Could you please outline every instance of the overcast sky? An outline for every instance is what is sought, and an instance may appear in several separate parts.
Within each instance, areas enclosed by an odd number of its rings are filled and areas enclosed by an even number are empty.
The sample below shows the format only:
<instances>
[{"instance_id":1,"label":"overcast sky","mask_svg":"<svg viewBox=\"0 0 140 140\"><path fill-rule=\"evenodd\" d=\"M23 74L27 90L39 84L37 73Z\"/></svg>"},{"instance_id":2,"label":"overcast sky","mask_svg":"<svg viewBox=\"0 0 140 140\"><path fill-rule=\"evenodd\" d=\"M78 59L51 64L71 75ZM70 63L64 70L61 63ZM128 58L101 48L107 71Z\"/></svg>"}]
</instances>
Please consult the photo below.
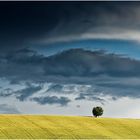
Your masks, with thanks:
<instances>
[{"instance_id":1,"label":"overcast sky","mask_svg":"<svg viewBox=\"0 0 140 140\"><path fill-rule=\"evenodd\" d=\"M138 118L140 117L140 111L139 107L140 101L140 2L74 2L0 2L0 113L43 114L81 115L91 115L92 108L95 106L102 106L104 109L104 117L115 117Z\"/></svg>"}]
</instances>

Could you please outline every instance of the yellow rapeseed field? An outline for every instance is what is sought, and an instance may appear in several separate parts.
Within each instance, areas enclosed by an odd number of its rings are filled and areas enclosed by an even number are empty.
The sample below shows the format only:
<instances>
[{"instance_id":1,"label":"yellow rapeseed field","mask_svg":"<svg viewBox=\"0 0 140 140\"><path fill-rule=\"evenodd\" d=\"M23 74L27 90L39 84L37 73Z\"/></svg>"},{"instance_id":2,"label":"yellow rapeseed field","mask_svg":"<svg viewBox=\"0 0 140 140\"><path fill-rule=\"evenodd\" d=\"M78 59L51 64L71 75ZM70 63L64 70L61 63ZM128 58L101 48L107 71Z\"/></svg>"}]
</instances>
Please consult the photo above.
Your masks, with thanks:
<instances>
[{"instance_id":1,"label":"yellow rapeseed field","mask_svg":"<svg viewBox=\"0 0 140 140\"><path fill-rule=\"evenodd\" d=\"M136 119L122 119L100 118L89 117L69 116L58 116L36 115L0 115L0 138L3 139L46 139L57 139L55 138L62 139L81 139L79 138L86 139L90 138L95 139L99 138L101 139L114 138L112 139L118 138L122 139L124 138L129 139L134 138L132 139L139 138L140 140L140 120Z\"/></svg>"}]
</instances>

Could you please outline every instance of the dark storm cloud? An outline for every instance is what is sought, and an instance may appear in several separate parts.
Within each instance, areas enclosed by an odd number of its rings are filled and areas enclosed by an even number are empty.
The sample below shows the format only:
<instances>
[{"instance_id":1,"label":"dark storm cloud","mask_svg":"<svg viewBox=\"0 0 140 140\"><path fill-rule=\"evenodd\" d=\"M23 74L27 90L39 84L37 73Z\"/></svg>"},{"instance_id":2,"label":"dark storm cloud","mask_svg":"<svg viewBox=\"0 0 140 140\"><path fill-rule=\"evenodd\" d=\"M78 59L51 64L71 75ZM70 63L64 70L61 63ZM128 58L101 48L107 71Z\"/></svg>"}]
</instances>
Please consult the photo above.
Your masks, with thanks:
<instances>
[{"instance_id":1,"label":"dark storm cloud","mask_svg":"<svg viewBox=\"0 0 140 140\"><path fill-rule=\"evenodd\" d=\"M4 77L8 79L14 84L14 83L18 83L22 81L32 80L35 79L35 81L39 78L41 81L41 76L43 81L43 71L42 67L43 61L45 58L43 56L39 55L32 51L27 49L20 49L22 50L15 51L12 53L8 54L0 59L0 77Z\"/></svg>"},{"instance_id":2,"label":"dark storm cloud","mask_svg":"<svg viewBox=\"0 0 140 140\"><path fill-rule=\"evenodd\" d=\"M1 18L0 27L0 31L1 29L0 36L1 40L0 41L1 51L8 51L23 47L24 45L28 45L29 42L33 39L39 38L47 32L55 27L57 23L59 15L57 6L54 3L54 5L50 2L50 4L48 4L49 2L0 2L0 20ZM54 13L55 9L58 12Z\"/></svg>"},{"instance_id":3,"label":"dark storm cloud","mask_svg":"<svg viewBox=\"0 0 140 140\"><path fill-rule=\"evenodd\" d=\"M0 20L1 18L0 27L0 50L1 55L10 51L18 49L23 48L32 44L39 43L49 43L49 42L53 43L59 41L70 41L75 39L98 38L96 39L104 38L108 39L112 38L117 39L126 39L139 40L139 30L140 20L139 16L140 10L139 2L0 2Z\"/></svg>"},{"instance_id":4,"label":"dark storm cloud","mask_svg":"<svg viewBox=\"0 0 140 140\"><path fill-rule=\"evenodd\" d=\"M101 51L94 52L88 51L86 51L82 49L70 49L72 50L62 52L61 54L55 55L48 58L49 59L45 61L44 69L45 71L45 75L59 75L68 77L72 76L87 77L91 77L89 76L95 77L100 75L104 75L104 74L115 77L123 77L140 76L139 70L140 72L140 62L136 60L132 60L129 58L124 58L114 54L107 54Z\"/></svg>"},{"instance_id":5,"label":"dark storm cloud","mask_svg":"<svg viewBox=\"0 0 140 140\"><path fill-rule=\"evenodd\" d=\"M71 100L69 98L61 96L62 97L52 96L47 96L43 97L36 97L32 98L32 100L37 102L38 103L42 105L48 104L52 105L53 104L58 104L62 106L66 106Z\"/></svg>"},{"instance_id":6,"label":"dark storm cloud","mask_svg":"<svg viewBox=\"0 0 140 140\"><path fill-rule=\"evenodd\" d=\"M81 49L73 49L48 57L43 56L36 53L36 52L32 53L32 51L27 49L28 50L22 49L24 50L16 51L17 52L9 55L1 59L0 64L0 77L6 78L12 81L17 82L25 81L44 82L55 82L53 81L60 82L76 82L87 83L90 78L95 77L95 78L99 76L106 75L113 77L139 77L140 75L140 61L136 60L132 60L132 59L119 56L120 55L110 54L105 53L102 51L94 51L94 52ZM79 79L84 77L84 80ZM74 81L70 81L72 80L73 77Z\"/></svg>"}]
</instances>

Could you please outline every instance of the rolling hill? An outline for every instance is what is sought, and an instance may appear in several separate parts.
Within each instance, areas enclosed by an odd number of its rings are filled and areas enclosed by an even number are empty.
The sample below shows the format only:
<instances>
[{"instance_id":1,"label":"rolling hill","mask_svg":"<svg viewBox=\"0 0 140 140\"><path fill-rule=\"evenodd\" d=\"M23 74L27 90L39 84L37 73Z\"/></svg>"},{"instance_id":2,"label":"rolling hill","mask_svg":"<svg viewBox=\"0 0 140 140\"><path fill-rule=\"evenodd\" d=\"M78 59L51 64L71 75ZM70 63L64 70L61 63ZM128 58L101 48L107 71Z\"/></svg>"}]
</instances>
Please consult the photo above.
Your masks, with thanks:
<instances>
[{"instance_id":1,"label":"rolling hill","mask_svg":"<svg viewBox=\"0 0 140 140\"><path fill-rule=\"evenodd\" d=\"M112 139L119 138L140 138L140 120L138 119L123 119L101 118L85 117L73 116L58 116L36 115L0 115L0 138L3 139L53 139L57 138L61 139L65 139L70 138L70 139L91 138L114 138Z\"/></svg>"}]
</instances>

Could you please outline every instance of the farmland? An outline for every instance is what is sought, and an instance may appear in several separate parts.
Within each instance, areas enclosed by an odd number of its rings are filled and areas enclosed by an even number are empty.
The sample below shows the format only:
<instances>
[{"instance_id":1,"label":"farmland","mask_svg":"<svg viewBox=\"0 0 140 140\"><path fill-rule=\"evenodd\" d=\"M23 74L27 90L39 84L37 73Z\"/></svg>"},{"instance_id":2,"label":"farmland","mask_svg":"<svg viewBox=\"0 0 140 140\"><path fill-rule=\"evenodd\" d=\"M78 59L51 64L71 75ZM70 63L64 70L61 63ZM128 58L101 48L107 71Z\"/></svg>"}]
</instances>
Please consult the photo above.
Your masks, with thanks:
<instances>
[{"instance_id":1,"label":"farmland","mask_svg":"<svg viewBox=\"0 0 140 140\"><path fill-rule=\"evenodd\" d=\"M101 118L85 117L73 116L58 116L36 115L0 115L0 138L3 139L48 139L56 139L54 138L65 139L70 138L70 139L91 138L114 138L112 139L119 138L140 138L140 120L136 119L123 119Z\"/></svg>"}]
</instances>

